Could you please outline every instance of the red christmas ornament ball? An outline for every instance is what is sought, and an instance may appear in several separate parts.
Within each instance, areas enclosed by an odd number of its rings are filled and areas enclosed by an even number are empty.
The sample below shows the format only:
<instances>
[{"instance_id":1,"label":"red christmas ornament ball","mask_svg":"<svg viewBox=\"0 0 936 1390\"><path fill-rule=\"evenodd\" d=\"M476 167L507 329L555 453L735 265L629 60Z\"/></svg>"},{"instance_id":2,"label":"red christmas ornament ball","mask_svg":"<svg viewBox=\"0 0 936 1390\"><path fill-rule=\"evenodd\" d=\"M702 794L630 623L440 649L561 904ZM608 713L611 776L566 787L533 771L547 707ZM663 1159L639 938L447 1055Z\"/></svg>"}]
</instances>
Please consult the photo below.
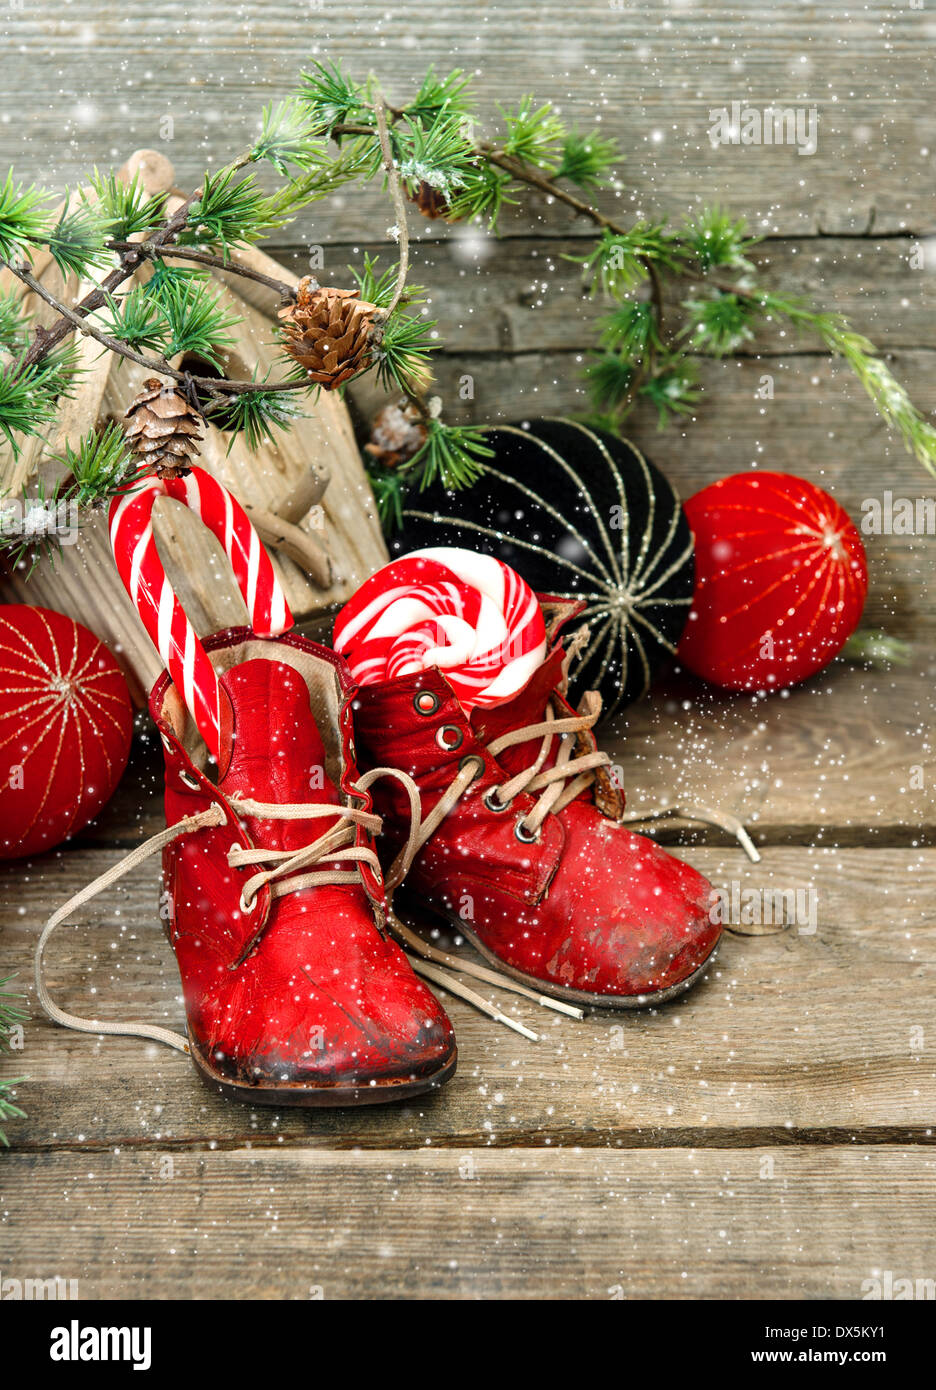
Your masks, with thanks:
<instances>
[{"instance_id":1,"label":"red christmas ornament ball","mask_svg":"<svg viewBox=\"0 0 936 1390\"><path fill-rule=\"evenodd\" d=\"M110 650L87 629L58 613L31 605L0 605L0 860L44 852L85 827L110 798L127 764L134 711L126 681Z\"/></svg>"},{"instance_id":2,"label":"red christmas ornament ball","mask_svg":"<svg viewBox=\"0 0 936 1390\"><path fill-rule=\"evenodd\" d=\"M814 484L788 474L754 472L729 476L698 492L684 507L695 541L696 583L690 618L678 648L678 657L691 671L717 685L734 690L779 689L800 682L822 669L836 655L858 624L867 594L867 569L863 543L847 514L833 498Z\"/></svg>"}]
</instances>

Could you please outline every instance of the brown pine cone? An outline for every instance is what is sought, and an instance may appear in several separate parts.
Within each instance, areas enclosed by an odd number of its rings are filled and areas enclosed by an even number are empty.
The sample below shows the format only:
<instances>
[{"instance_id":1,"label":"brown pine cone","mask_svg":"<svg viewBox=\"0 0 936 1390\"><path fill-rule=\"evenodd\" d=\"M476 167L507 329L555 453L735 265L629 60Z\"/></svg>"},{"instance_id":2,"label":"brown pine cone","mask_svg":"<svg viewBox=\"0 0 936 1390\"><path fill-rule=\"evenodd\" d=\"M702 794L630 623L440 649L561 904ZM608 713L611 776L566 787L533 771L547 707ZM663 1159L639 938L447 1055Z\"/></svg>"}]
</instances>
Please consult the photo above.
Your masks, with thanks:
<instances>
[{"instance_id":1,"label":"brown pine cone","mask_svg":"<svg viewBox=\"0 0 936 1390\"><path fill-rule=\"evenodd\" d=\"M182 476L190 472L190 461L199 455L199 443L202 439L202 421L198 412L181 393L158 377L146 379L141 390L126 412L125 434L134 455L164 478Z\"/></svg>"},{"instance_id":2,"label":"brown pine cone","mask_svg":"<svg viewBox=\"0 0 936 1390\"><path fill-rule=\"evenodd\" d=\"M426 440L427 430L419 411L412 403L400 402L385 406L377 414L372 423L371 440L363 448L384 468L394 468L406 462L416 454Z\"/></svg>"},{"instance_id":3,"label":"brown pine cone","mask_svg":"<svg viewBox=\"0 0 936 1390\"><path fill-rule=\"evenodd\" d=\"M306 277L298 284L296 302L280 309L279 314L285 349L306 371L310 379L328 390L334 389L368 365L371 347L371 333L379 311L377 306L360 300L358 292L318 286L313 277Z\"/></svg>"},{"instance_id":4,"label":"brown pine cone","mask_svg":"<svg viewBox=\"0 0 936 1390\"><path fill-rule=\"evenodd\" d=\"M411 199L423 216L431 220L449 217L450 211L449 205L443 194L426 182L421 182L409 191Z\"/></svg>"}]
</instances>

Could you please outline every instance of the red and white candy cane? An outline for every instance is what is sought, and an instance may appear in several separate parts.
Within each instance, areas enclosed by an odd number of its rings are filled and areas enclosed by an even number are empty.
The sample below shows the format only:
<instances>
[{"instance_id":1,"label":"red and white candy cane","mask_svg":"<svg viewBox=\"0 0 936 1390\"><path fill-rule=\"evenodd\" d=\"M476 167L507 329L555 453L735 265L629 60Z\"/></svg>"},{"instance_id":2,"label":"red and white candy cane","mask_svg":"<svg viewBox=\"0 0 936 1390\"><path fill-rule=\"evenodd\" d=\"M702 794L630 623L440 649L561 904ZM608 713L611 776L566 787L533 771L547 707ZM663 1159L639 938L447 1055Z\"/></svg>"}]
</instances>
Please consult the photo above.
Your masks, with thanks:
<instances>
[{"instance_id":1,"label":"red and white candy cane","mask_svg":"<svg viewBox=\"0 0 936 1390\"><path fill-rule=\"evenodd\" d=\"M533 591L513 569L494 557L455 548L431 548L410 553L379 570L364 583L336 617L333 645L348 661L354 678L363 685L386 681L432 666L441 668L464 708L488 706L508 700L523 686L545 657L546 643L542 611Z\"/></svg>"},{"instance_id":2,"label":"red and white candy cane","mask_svg":"<svg viewBox=\"0 0 936 1390\"><path fill-rule=\"evenodd\" d=\"M278 635L292 626L293 619L268 555L244 509L218 481L198 466L182 477L161 479L150 475L112 502L109 515L110 537L119 573L152 641L157 648L212 754L220 756L220 691L216 673L169 582L153 535L152 510L158 497L167 496L183 503L198 516L223 546L248 610L254 632L263 638Z\"/></svg>"}]
</instances>

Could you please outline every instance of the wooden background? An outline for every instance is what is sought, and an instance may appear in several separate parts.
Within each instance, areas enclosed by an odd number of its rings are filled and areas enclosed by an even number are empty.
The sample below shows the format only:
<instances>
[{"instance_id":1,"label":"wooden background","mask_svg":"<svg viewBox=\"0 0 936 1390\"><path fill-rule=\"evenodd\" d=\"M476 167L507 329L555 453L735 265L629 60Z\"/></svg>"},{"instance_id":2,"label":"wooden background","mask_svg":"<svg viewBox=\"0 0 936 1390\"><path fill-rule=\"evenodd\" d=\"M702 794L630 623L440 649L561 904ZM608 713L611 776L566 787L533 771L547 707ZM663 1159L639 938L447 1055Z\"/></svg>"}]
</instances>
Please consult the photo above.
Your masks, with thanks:
<instances>
[{"instance_id":1,"label":"wooden background","mask_svg":"<svg viewBox=\"0 0 936 1390\"><path fill-rule=\"evenodd\" d=\"M672 683L608 733L634 807L678 794L745 815L765 851L754 869L717 832L681 837L681 850L715 881L817 889L818 931L726 939L718 966L688 999L652 1015L543 1024L540 1045L524 1043L453 1004L461 1057L458 1078L436 1100L368 1115L283 1116L222 1104L202 1090L184 1060L131 1041L64 1035L32 1016L21 1063L25 1120L9 1126L13 1151L0 1160L3 1275L78 1277L83 1295L324 1297L856 1297L878 1270L916 1279L936 1277L936 1065L936 808L933 801L932 538L869 537L870 622L914 641L911 667L885 675L837 666L790 697L751 702ZM625 150L621 192L603 199L621 218L687 212L713 200L750 217L767 281L840 310L884 348L920 407L936 408L936 108L933 9L828 3L779 5L542 3L179 4L168 1L102 15L97 4L24 2L0 12L3 86L0 167L54 186L143 145L164 146L186 187L250 138L259 106L286 93L312 57L339 59L355 72L377 71L390 98L403 97L430 62L474 71L485 113L530 89L584 126L599 119ZM583 407L579 374L598 310L582 300L576 268L564 259L590 232L561 209L532 198L505 217L500 242L414 220L416 278L428 285L446 346L437 371L449 414L484 422ZM706 396L695 421L662 434L643 416L632 431L686 495L725 472L755 465L799 472L830 489L856 517L865 497L932 495L933 482L882 425L856 383L811 342L772 335L734 362L702 364ZM62 931L53 966L58 992L79 1010L92 985L102 1014L179 1019L178 983L155 917L155 870ZM116 801L71 851L4 871L0 963L28 974L31 949L46 913L159 826L158 765L142 743ZM319 244L339 284L347 261L381 245L391 213L377 193L340 198L307 214L271 249L299 269ZM709 111L733 102L818 108L818 149L709 146ZM475 400L459 407L453 385L466 372L475 379ZM774 400L754 398L764 372L775 377Z\"/></svg>"}]
</instances>

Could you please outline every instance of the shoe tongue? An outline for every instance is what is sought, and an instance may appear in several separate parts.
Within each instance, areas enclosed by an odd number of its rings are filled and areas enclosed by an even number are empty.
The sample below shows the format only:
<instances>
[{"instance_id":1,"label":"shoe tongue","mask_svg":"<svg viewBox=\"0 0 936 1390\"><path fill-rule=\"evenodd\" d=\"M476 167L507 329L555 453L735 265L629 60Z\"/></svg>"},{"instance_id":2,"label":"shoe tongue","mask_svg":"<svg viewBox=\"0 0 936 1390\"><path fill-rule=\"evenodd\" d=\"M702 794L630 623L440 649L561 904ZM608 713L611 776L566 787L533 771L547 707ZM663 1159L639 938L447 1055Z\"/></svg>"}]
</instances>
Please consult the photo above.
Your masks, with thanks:
<instances>
[{"instance_id":1,"label":"shoe tongue","mask_svg":"<svg viewBox=\"0 0 936 1390\"><path fill-rule=\"evenodd\" d=\"M471 723L476 736L480 742L487 744L506 733L526 726L544 722L547 702L561 681L563 654L561 647L555 647L522 689L505 703L485 708L475 708L471 715ZM540 748L540 740L530 740L507 748L498 755L498 761L510 775L515 775L533 762Z\"/></svg>"},{"instance_id":2,"label":"shoe tongue","mask_svg":"<svg viewBox=\"0 0 936 1390\"><path fill-rule=\"evenodd\" d=\"M309 691L304 678L292 667L274 660L251 659L222 674L219 682L231 701L232 718L224 722L221 767L230 759L218 787L227 797L237 794L259 801L278 804L304 802L338 803L338 794L325 769L325 748L311 709ZM270 844L272 839L308 843L311 821L263 821L262 843ZM328 820L314 820L315 838L328 827ZM248 817L249 832L256 837L259 824Z\"/></svg>"}]
</instances>

